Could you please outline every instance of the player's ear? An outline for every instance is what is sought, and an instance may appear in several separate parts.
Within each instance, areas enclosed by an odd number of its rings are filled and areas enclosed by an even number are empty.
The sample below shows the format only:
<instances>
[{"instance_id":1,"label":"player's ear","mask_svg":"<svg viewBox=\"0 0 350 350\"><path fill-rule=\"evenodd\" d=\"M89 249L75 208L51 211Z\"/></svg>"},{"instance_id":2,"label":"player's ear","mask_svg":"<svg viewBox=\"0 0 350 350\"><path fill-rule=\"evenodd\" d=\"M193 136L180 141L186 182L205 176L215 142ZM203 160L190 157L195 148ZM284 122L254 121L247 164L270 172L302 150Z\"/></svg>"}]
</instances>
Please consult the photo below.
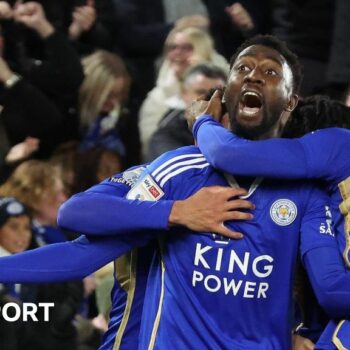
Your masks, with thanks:
<instances>
[{"instance_id":1,"label":"player's ear","mask_svg":"<svg viewBox=\"0 0 350 350\"><path fill-rule=\"evenodd\" d=\"M296 94L292 94L285 108L285 111L290 112L291 112L295 109L297 105L299 100L299 96Z\"/></svg>"}]
</instances>

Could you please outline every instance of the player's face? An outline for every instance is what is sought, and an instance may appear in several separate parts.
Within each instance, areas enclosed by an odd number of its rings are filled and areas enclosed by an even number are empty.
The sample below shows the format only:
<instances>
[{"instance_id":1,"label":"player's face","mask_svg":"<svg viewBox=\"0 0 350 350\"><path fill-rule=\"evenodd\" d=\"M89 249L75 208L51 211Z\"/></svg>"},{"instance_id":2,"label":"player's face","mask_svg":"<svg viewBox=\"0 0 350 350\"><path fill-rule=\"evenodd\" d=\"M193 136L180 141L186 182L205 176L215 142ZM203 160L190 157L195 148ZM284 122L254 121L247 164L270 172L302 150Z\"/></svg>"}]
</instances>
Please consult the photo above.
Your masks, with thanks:
<instances>
[{"instance_id":1,"label":"player's face","mask_svg":"<svg viewBox=\"0 0 350 350\"><path fill-rule=\"evenodd\" d=\"M23 215L16 217L10 217L6 222L0 229L0 245L6 250L12 254L21 252L25 250L29 247L31 238L30 220L28 216Z\"/></svg>"},{"instance_id":2,"label":"player's face","mask_svg":"<svg viewBox=\"0 0 350 350\"><path fill-rule=\"evenodd\" d=\"M227 86L224 97L229 115L232 130L242 136L253 139L258 139L275 136L281 125L284 120L283 116L296 106L297 98L293 93L293 77L291 69L282 55L277 51L269 47L258 45L254 45L247 48L241 52L235 61L230 72Z\"/></svg>"}]
</instances>

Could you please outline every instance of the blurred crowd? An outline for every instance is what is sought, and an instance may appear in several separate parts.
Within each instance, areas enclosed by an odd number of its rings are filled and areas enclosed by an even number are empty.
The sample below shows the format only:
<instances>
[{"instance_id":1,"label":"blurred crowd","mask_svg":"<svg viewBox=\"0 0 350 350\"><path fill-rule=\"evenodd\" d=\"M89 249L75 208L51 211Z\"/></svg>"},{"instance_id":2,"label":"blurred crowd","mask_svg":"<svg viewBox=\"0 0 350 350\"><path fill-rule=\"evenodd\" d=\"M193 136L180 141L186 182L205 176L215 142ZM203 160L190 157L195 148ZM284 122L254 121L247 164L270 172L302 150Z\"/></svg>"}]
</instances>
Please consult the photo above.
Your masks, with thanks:
<instances>
[{"instance_id":1,"label":"blurred crowd","mask_svg":"<svg viewBox=\"0 0 350 350\"><path fill-rule=\"evenodd\" d=\"M150 161L166 151L193 143L192 135L187 126L186 111L192 100L208 93L211 89L225 86L231 54L244 40L258 33L271 33L286 41L289 47L299 56L304 67L304 78L301 91L302 98L316 93L327 95L350 106L350 2L346 0L213 0L62 0L21 1L0 1L0 256L10 255L39 246L75 239L77 232L61 232L56 226L57 209L70 195L84 190L112 175L134 165ZM23 302L53 301L55 308L51 323L0 323L0 349L66 349L95 350L108 323L109 292L113 282L113 266L106 267L81 281L42 285L0 285L0 306L8 301Z\"/></svg>"}]
</instances>

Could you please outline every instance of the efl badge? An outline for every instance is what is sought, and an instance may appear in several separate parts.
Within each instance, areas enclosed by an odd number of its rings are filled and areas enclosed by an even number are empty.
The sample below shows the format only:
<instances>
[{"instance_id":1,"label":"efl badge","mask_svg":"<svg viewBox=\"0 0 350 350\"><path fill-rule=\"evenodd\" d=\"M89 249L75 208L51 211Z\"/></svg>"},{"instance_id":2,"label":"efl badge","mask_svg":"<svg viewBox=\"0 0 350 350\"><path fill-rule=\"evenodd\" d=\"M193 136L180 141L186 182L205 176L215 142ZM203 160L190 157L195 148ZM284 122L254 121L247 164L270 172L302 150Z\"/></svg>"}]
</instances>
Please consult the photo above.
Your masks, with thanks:
<instances>
[{"instance_id":1,"label":"efl badge","mask_svg":"<svg viewBox=\"0 0 350 350\"><path fill-rule=\"evenodd\" d=\"M272 205L270 211L270 215L272 219L277 225L284 226L291 225L289 224L293 223L297 215L297 208L295 204L290 200L286 199L282 199L275 201Z\"/></svg>"},{"instance_id":2,"label":"efl badge","mask_svg":"<svg viewBox=\"0 0 350 350\"><path fill-rule=\"evenodd\" d=\"M160 198L164 196L164 192L161 189L152 178L149 174L141 180L129 191L127 195L127 199L133 199L151 201L156 201L160 199Z\"/></svg>"}]
</instances>

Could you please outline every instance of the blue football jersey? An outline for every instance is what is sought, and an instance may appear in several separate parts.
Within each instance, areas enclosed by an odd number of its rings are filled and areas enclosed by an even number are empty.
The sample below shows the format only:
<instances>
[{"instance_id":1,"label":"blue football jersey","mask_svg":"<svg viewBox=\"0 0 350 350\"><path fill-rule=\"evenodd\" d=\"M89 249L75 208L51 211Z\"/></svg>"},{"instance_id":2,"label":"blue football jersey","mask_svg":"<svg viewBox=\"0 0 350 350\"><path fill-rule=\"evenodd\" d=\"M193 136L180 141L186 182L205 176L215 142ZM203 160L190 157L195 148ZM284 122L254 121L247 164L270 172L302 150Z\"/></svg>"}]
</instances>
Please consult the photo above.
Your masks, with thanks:
<instances>
[{"instance_id":1,"label":"blue football jersey","mask_svg":"<svg viewBox=\"0 0 350 350\"><path fill-rule=\"evenodd\" d=\"M323 230L331 218L327 194L313 185L299 182L262 180L258 177L250 187L248 197L256 206L253 220L245 222L229 222L230 227L234 230L244 233L244 238L238 241L227 239L210 232L197 234L183 228L176 228L161 237L159 262L154 265L148 284L145 300L152 300L145 303L140 338L140 349L279 349L291 349L292 290L294 271L298 253L303 257L309 251L317 248L330 246L337 250L336 243L332 230ZM206 185L237 186L234 178L219 173L211 166L196 147L185 147L164 155L149 165L139 181L129 193L130 198L184 199Z\"/></svg>"},{"instance_id":2,"label":"blue football jersey","mask_svg":"<svg viewBox=\"0 0 350 350\"><path fill-rule=\"evenodd\" d=\"M330 204L340 249L346 264L350 268L350 215L348 215L350 208L349 202L350 194L350 130L338 128L330 128L315 131L297 139L272 139L260 141L252 141L240 138L209 117L202 116L194 126L194 134L201 150L211 165L220 170L232 174L246 176L261 176L271 178L298 179L319 179L325 181L331 200ZM340 212L338 206L343 203Z\"/></svg>"},{"instance_id":3,"label":"blue football jersey","mask_svg":"<svg viewBox=\"0 0 350 350\"><path fill-rule=\"evenodd\" d=\"M316 131L297 139L274 139L259 141L251 141L240 138L209 117L203 116L195 123L193 131L201 150L211 164L222 171L235 174L248 176L254 175L277 178L292 179L311 178L325 180L330 198L330 207L333 215L334 227L340 251L346 265L350 269L350 156L350 131L342 128L329 128ZM346 322L335 323L331 322L327 328L326 334L331 334L330 329L333 328L333 341L330 336L328 348L323 345L318 349L335 349L335 342L339 343L339 337L346 343L344 332L336 329L336 324L345 329ZM325 231L329 230L328 224L321 229ZM321 343L325 343L325 335ZM350 340L350 331L347 336Z\"/></svg>"}]
</instances>

